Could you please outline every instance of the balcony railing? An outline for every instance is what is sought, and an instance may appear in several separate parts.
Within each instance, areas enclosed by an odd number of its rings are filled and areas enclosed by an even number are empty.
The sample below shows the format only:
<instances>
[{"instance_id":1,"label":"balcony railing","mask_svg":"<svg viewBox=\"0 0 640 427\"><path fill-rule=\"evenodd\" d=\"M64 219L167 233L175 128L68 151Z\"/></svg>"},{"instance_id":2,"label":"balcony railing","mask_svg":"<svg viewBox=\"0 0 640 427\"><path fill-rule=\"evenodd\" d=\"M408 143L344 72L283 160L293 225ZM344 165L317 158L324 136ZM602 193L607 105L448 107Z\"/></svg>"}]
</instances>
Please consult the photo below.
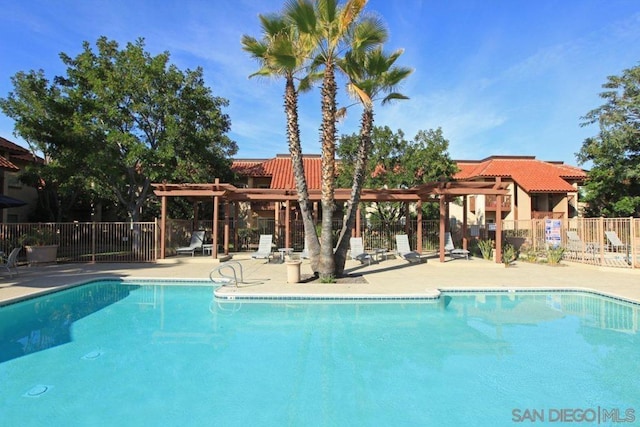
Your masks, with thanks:
<instances>
[{"instance_id":1,"label":"balcony railing","mask_svg":"<svg viewBox=\"0 0 640 427\"><path fill-rule=\"evenodd\" d=\"M563 212L541 211L532 211L532 219L563 219L565 215Z\"/></svg>"},{"instance_id":2,"label":"balcony railing","mask_svg":"<svg viewBox=\"0 0 640 427\"><path fill-rule=\"evenodd\" d=\"M497 196L487 195L485 197L485 202L484 211L497 211ZM503 196L501 207L501 211L511 211L511 196L507 195L508 196ZM470 197L469 202L469 208L471 212L476 212L476 197Z\"/></svg>"}]
</instances>

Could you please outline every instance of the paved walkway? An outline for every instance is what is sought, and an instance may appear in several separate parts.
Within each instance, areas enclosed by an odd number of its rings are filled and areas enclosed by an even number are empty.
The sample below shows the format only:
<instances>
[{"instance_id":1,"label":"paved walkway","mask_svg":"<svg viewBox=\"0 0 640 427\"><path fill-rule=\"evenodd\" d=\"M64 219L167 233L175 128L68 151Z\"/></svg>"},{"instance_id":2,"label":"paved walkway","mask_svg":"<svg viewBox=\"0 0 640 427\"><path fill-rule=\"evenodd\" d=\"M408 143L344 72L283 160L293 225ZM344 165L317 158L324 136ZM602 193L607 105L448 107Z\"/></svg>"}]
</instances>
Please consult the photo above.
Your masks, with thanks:
<instances>
[{"instance_id":1,"label":"paved walkway","mask_svg":"<svg viewBox=\"0 0 640 427\"><path fill-rule=\"evenodd\" d=\"M242 284L237 288L225 287L224 291L229 295L269 295L288 296L321 295L381 296L386 295L413 296L436 295L438 290L455 289L587 289L635 301L640 303L640 270L606 268L563 262L563 266L555 267L518 262L507 269L502 265L476 258L470 260L456 259L441 263L435 258L421 264L411 264L399 259L390 259L368 266L355 261L347 261L346 271L353 275L362 274L368 283L347 283L333 284L311 283L287 284L287 267L283 264L267 263L263 260L247 259L247 255L240 254L233 258L242 264L246 284ZM37 294L99 278L155 278L208 279L210 270L217 265L209 257L176 257L153 264L63 264L33 267L19 267L19 274L10 278L7 272L0 272L0 303ZM309 261L305 260L300 268L303 278L311 275Z\"/></svg>"}]
</instances>

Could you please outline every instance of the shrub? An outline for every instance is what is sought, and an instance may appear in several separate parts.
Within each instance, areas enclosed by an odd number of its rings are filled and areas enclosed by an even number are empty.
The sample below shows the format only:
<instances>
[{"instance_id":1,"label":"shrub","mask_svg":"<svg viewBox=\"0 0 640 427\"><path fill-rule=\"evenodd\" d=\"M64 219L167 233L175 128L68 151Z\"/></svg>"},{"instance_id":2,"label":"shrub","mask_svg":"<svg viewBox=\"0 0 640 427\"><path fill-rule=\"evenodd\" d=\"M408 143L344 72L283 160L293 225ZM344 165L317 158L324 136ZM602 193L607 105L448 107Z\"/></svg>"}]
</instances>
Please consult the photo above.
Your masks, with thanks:
<instances>
[{"instance_id":1,"label":"shrub","mask_svg":"<svg viewBox=\"0 0 640 427\"><path fill-rule=\"evenodd\" d=\"M493 249L494 241L490 239L486 240L482 240L478 241L478 246L481 252L483 259L487 260L491 260L493 256Z\"/></svg>"},{"instance_id":2,"label":"shrub","mask_svg":"<svg viewBox=\"0 0 640 427\"><path fill-rule=\"evenodd\" d=\"M517 256L517 252L514 246L510 244L506 244L503 249L502 254L502 261L505 265L506 266L510 265L513 261L515 261Z\"/></svg>"},{"instance_id":3,"label":"shrub","mask_svg":"<svg viewBox=\"0 0 640 427\"><path fill-rule=\"evenodd\" d=\"M546 257L549 264L555 265L559 264L562 259L564 252L564 248L560 246L556 246L556 247L549 246L547 249L546 253Z\"/></svg>"},{"instance_id":4,"label":"shrub","mask_svg":"<svg viewBox=\"0 0 640 427\"><path fill-rule=\"evenodd\" d=\"M329 284L336 283L336 279L334 275L330 274L328 275L326 275L320 276L320 283L327 284Z\"/></svg>"},{"instance_id":5,"label":"shrub","mask_svg":"<svg viewBox=\"0 0 640 427\"><path fill-rule=\"evenodd\" d=\"M527 262L529 262L533 263L537 262L538 256L537 252L534 249L529 243L525 242L520 248L519 254L519 258Z\"/></svg>"},{"instance_id":6,"label":"shrub","mask_svg":"<svg viewBox=\"0 0 640 427\"><path fill-rule=\"evenodd\" d=\"M40 246L51 245L56 244L57 234L52 229L48 228L36 227L21 235L18 240L21 246Z\"/></svg>"}]
</instances>

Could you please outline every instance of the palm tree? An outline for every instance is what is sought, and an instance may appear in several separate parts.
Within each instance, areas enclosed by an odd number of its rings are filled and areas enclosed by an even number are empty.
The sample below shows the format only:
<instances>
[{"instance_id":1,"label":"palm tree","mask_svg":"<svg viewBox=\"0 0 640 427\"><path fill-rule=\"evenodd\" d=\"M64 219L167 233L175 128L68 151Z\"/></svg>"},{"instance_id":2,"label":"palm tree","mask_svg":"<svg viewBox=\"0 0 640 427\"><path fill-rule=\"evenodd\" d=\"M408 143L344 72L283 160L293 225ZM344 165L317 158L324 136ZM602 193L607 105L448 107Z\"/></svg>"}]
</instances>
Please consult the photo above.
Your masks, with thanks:
<instances>
[{"instance_id":1,"label":"palm tree","mask_svg":"<svg viewBox=\"0 0 640 427\"><path fill-rule=\"evenodd\" d=\"M345 219L338 241L337 249L335 253L336 275L342 275L344 268L349 238L355 222L355 218L366 171L367 160L371 145L371 137L374 120L374 114L373 109L374 103L381 95L386 94L381 99L382 105L394 100L409 99L405 96L395 91L399 84L411 74L413 70L405 67L393 66L404 50L398 50L389 55L385 54L381 46L366 52L349 51L338 64L342 70L350 79L348 86L350 92L363 106L360 131L360 141L354 166L353 181Z\"/></svg>"},{"instance_id":2,"label":"palm tree","mask_svg":"<svg viewBox=\"0 0 640 427\"><path fill-rule=\"evenodd\" d=\"M261 63L261 69L251 76L284 77L285 81L285 111L287 119L287 135L297 193L305 231L306 246L311 257L313 271L317 271L318 255L320 251L320 246L315 229L304 170L301 147L298 114L298 91L295 84L296 75L303 71L307 60L314 47L312 40L307 36L302 36L282 15L260 15L263 37L260 41L245 34L242 38L243 49ZM309 88L313 77L309 75L300 80L299 88L305 90Z\"/></svg>"},{"instance_id":3,"label":"palm tree","mask_svg":"<svg viewBox=\"0 0 640 427\"><path fill-rule=\"evenodd\" d=\"M337 61L348 48L355 52L363 52L385 41L387 34L376 19L361 19L361 14L368 0L348 0L340 7L337 0L290 0L285 7L285 14L294 23L299 34L313 39L316 54L312 66L324 67L321 90L321 107L322 115L321 138L322 178L321 198L322 212L322 224L320 240L320 258L318 266L321 278L328 278L336 275L332 234L332 223L335 199L335 154L337 107L336 97L337 87L335 74Z\"/></svg>"}]
</instances>

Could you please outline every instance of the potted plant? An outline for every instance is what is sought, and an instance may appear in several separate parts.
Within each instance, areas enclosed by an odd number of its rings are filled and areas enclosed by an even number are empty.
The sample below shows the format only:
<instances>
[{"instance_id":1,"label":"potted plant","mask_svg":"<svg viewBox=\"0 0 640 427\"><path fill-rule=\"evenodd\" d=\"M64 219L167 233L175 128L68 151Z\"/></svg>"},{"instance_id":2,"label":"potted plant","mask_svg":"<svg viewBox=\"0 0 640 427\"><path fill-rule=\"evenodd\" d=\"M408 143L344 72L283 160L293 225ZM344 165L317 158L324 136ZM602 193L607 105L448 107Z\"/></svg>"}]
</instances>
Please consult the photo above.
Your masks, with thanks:
<instances>
[{"instance_id":1,"label":"potted plant","mask_svg":"<svg viewBox=\"0 0 640 427\"><path fill-rule=\"evenodd\" d=\"M25 249L27 256L27 260L29 264L36 263L47 263L56 262L57 258L57 252L58 244L56 243L57 239L57 235L51 228L35 227L19 237L19 242Z\"/></svg>"}]
</instances>

